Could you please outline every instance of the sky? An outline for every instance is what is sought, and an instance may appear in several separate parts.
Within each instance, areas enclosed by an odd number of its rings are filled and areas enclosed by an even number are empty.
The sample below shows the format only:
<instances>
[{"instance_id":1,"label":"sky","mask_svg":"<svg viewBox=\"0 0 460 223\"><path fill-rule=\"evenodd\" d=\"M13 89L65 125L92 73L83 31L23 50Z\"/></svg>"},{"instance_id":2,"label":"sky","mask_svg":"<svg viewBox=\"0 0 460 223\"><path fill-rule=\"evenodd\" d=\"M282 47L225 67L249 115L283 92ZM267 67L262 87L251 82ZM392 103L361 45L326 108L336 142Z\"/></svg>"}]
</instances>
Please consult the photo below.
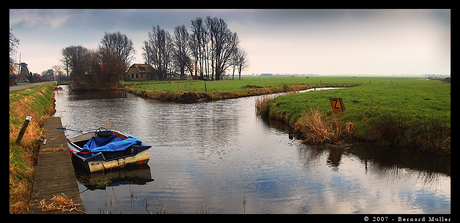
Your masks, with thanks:
<instances>
[{"instance_id":1,"label":"sky","mask_svg":"<svg viewBox=\"0 0 460 223\"><path fill-rule=\"evenodd\" d=\"M61 49L71 45L79 45L91 49L97 48L105 32L120 32L132 40L136 51L133 63L144 63L142 46L153 26L159 26L173 34L174 27L184 25L191 34L191 21L197 17L211 16L224 19L231 31L237 33L240 40L240 47L247 50L250 66L241 73L248 74L272 73L277 74L307 74L330 75L338 74L358 75L451 74L451 9L69 9L10 9L9 24L11 31L21 42L14 57L17 62L21 53L21 61L28 64L29 71L37 74L50 68L54 65L61 65Z\"/></svg>"}]
</instances>

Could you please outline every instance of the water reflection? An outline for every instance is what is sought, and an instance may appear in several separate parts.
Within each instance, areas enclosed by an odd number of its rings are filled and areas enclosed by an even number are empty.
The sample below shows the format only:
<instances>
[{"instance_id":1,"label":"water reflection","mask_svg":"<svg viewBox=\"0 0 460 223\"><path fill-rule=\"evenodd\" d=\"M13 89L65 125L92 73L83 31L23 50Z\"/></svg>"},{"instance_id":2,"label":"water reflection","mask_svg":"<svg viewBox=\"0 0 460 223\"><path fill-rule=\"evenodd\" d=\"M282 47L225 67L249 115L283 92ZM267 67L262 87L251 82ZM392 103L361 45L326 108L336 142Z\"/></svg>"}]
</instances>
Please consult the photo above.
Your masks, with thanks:
<instances>
[{"instance_id":1,"label":"water reflection","mask_svg":"<svg viewBox=\"0 0 460 223\"><path fill-rule=\"evenodd\" d=\"M117 186L133 184L138 185L145 185L146 183L154 181L151 176L150 166L144 165L143 166L135 167L120 169L114 169L108 170L104 172L90 173L82 170L76 169L76 176L78 181L82 184L89 190L101 189L105 189L109 186Z\"/></svg>"},{"instance_id":2,"label":"water reflection","mask_svg":"<svg viewBox=\"0 0 460 223\"><path fill-rule=\"evenodd\" d=\"M148 169L132 172L113 172L113 182L118 181L108 190L98 190L86 181L102 177L84 176L79 178L80 190L87 213L98 213L115 200L123 206L122 213L147 213L144 204L148 202L150 211L166 204L169 213L196 213L201 204L211 213L410 213L450 213L450 160L399 153L388 148L379 148L362 144L349 147L310 147L288 138L287 125L273 120L263 120L255 115L254 104L256 97L192 104L164 103L118 92L106 92L105 96L92 92L70 92L65 90L55 92L57 116L61 117L64 126L74 129L93 129L107 124L112 128L134 135L144 140L152 146Z\"/></svg>"},{"instance_id":3,"label":"water reflection","mask_svg":"<svg viewBox=\"0 0 460 223\"><path fill-rule=\"evenodd\" d=\"M358 143L349 147L339 146L330 147L326 146L300 148L298 153L299 157L304 163L303 167L307 168L312 165L318 165L318 159L327 154L326 163L332 170L338 172L341 162L342 156L353 157L358 160L364 165L365 173L368 174L368 172L385 179L396 178L401 177L401 173L408 171L415 174L418 179L426 183L432 183L436 184L436 180L441 176L451 176L451 163L449 158L431 154L418 154L402 151L398 149L386 147L381 147Z\"/></svg>"}]
</instances>

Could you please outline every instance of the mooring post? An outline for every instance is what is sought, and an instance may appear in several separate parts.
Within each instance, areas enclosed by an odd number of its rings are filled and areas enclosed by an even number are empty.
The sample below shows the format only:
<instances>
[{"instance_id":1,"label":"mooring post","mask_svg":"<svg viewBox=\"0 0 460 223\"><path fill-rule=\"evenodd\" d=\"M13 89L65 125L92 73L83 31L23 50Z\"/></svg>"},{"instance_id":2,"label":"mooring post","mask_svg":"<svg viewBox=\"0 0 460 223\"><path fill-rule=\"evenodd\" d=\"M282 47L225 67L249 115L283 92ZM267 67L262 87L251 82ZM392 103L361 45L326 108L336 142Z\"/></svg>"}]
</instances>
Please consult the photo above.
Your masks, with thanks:
<instances>
[{"instance_id":1,"label":"mooring post","mask_svg":"<svg viewBox=\"0 0 460 223\"><path fill-rule=\"evenodd\" d=\"M26 116L25 120L21 129L18 135L16 142L16 143L20 144L19 143L21 140L23 136L30 121L32 117L30 116Z\"/></svg>"}]
</instances>

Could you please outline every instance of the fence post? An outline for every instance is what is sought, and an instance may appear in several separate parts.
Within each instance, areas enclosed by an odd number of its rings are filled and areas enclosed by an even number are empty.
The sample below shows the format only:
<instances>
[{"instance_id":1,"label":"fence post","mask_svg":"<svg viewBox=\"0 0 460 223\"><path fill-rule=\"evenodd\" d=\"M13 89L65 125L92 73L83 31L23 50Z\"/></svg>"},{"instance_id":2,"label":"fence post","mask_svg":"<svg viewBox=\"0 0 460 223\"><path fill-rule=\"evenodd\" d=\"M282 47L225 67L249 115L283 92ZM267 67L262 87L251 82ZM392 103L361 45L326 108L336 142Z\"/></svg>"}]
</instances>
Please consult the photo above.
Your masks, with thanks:
<instances>
[{"instance_id":1,"label":"fence post","mask_svg":"<svg viewBox=\"0 0 460 223\"><path fill-rule=\"evenodd\" d=\"M23 136L30 121L32 117L30 116L26 116L25 120L21 129L18 135L16 142L16 143L20 144L19 143L21 140Z\"/></svg>"},{"instance_id":2,"label":"fence post","mask_svg":"<svg viewBox=\"0 0 460 223\"><path fill-rule=\"evenodd\" d=\"M370 105L369 112L371 112L372 104L372 100L373 102L372 98L370 101Z\"/></svg>"}]
</instances>

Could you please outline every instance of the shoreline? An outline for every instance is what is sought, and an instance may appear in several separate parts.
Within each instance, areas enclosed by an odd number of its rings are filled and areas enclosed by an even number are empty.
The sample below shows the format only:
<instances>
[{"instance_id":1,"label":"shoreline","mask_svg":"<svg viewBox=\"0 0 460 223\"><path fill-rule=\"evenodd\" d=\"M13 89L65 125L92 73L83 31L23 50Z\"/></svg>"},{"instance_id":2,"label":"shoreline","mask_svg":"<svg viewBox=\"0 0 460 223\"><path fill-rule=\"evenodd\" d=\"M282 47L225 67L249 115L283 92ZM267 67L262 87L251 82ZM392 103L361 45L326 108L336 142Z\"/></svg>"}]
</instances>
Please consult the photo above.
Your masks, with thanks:
<instances>
[{"instance_id":1,"label":"shoreline","mask_svg":"<svg viewBox=\"0 0 460 223\"><path fill-rule=\"evenodd\" d=\"M451 156L450 100L450 83L442 82L424 82L418 79L401 80L401 83L393 81L376 85L364 85L346 90L309 93L282 96L274 98L263 98L257 105L257 114L264 117L283 121L288 124L290 134L301 140L307 145L338 145L354 143L366 143L370 142L380 146L389 146L413 152L444 155ZM342 96L347 110L341 113L333 113L327 98ZM374 98L374 105L370 108L368 100ZM408 99L414 97L413 101Z\"/></svg>"},{"instance_id":2,"label":"shoreline","mask_svg":"<svg viewBox=\"0 0 460 223\"><path fill-rule=\"evenodd\" d=\"M341 132L345 132L345 135L334 136L334 138L326 136L314 130L312 131L304 126L306 124L294 121L293 123L286 122L286 117L279 119L279 115L278 118L270 117L265 117L265 118L277 120L282 121L290 126L289 132L288 134L290 138L294 138L298 140L301 140L303 144L310 146L321 147L327 147L337 149L342 149L358 144L373 144L380 147L391 147L399 149L405 152L423 154L430 154L438 156L451 156L451 148L449 147L447 152L441 151L440 152L434 151L425 151L420 148L419 145L406 146L396 145L392 143L388 143L387 141L380 141L368 136L366 137L357 136L353 135L353 125L348 125L345 123L339 123L334 131ZM316 140L311 138L328 138L325 140ZM338 127L340 125L346 125L346 129ZM296 126L292 129L291 131L291 126ZM319 125L325 125L320 123ZM450 128L449 133L450 135Z\"/></svg>"},{"instance_id":3,"label":"shoreline","mask_svg":"<svg viewBox=\"0 0 460 223\"><path fill-rule=\"evenodd\" d=\"M258 86L254 87L251 86L246 88L252 89L245 92L209 92L187 91L177 91L163 90L159 92L153 92L148 90L138 89L131 87L122 87L118 88L119 90L134 94L141 97L153 99L158 100L164 102L187 103L196 103L239 98L254 96L266 95L287 92L291 92L295 93L299 91L312 89L315 88L340 87L352 87L354 86L334 85L325 85L318 86L302 85L291 85L279 87L266 88Z\"/></svg>"}]
</instances>

